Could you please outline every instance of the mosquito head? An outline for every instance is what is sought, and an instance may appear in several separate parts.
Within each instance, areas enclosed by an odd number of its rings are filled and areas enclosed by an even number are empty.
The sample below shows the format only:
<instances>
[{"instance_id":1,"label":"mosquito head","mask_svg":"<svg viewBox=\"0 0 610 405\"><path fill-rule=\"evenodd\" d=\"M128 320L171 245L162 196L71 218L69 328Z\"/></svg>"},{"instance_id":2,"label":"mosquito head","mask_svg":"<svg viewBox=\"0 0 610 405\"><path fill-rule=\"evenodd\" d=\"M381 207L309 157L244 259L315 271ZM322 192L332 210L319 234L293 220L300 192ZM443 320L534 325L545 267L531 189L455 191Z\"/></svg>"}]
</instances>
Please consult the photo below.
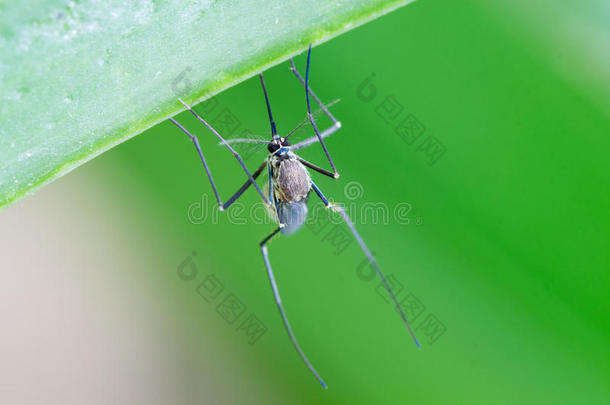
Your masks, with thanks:
<instances>
[{"instance_id":1,"label":"mosquito head","mask_svg":"<svg viewBox=\"0 0 610 405\"><path fill-rule=\"evenodd\" d=\"M268 143L268 149L269 153L274 154L279 150L284 147L289 147L290 143L288 139L281 137L277 137Z\"/></svg>"}]
</instances>

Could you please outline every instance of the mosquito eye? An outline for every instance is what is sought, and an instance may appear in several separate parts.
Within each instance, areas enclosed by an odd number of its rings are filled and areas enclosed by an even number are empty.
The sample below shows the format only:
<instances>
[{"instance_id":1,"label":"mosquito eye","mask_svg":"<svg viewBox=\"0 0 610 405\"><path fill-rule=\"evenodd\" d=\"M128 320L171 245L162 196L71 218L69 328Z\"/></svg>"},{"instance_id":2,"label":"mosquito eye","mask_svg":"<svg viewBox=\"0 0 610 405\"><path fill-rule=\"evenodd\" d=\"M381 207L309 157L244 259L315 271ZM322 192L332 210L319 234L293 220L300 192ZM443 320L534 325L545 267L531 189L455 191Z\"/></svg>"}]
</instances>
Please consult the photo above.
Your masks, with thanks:
<instances>
[{"instance_id":1,"label":"mosquito eye","mask_svg":"<svg viewBox=\"0 0 610 405\"><path fill-rule=\"evenodd\" d=\"M271 142L268 145L268 150L271 154L272 153L278 150L281 147L278 144Z\"/></svg>"}]
</instances>

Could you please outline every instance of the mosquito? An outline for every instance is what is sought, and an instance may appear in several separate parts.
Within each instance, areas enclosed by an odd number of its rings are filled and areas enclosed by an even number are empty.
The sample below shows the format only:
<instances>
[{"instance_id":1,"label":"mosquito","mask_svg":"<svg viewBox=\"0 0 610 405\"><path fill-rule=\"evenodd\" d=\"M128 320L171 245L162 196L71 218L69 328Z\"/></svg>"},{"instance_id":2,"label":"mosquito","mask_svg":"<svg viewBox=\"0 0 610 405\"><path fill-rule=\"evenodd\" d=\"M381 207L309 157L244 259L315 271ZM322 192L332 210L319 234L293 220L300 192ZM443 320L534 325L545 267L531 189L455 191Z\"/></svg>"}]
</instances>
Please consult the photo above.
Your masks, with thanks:
<instances>
[{"instance_id":1,"label":"mosquito","mask_svg":"<svg viewBox=\"0 0 610 405\"><path fill-rule=\"evenodd\" d=\"M419 349L420 344L415 335L387 280L370 251L343 207L330 202L310 176L308 169L333 179L339 179L339 174L323 139L334 133L341 127L340 123L309 87L311 48L310 43L307 55L305 78L301 76L292 58L290 60L290 69L304 87L307 107L307 120L316 134L292 146L288 138L295 130L283 137L279 135L272 114L269 99L262 71L259 76L266 104L271 130L271 140L243 139L225 140L216 130L180 98L180 103L189 111L231 152L247 176L245 183L223 204L197 137L192 134L174 119L170 118L171 122L191 138L199 155L217 201L220 211L230 207L249 187L253 186L266 204L278 226L259 243L264 263L277 306L287 333L293 345L306 366L325 389L327 385L310 362L297 342L285 312L269 258L267 244L278 235L289 235L299 230L306 220L308 196L312 190L327 208L341 215L357 242L387 291L410 335ZM229 144L235 142L267 143L268 156L253 173L249 171L240 155ZM330 165L330 171L320 167L299 156L294 152L319 142ZM319 107L333 124L321 132L318 127L311 109L310 98L313 98ZM255 181L266 168L268 175L268 188L266 195Z\"/></svg>"}]
</instances>

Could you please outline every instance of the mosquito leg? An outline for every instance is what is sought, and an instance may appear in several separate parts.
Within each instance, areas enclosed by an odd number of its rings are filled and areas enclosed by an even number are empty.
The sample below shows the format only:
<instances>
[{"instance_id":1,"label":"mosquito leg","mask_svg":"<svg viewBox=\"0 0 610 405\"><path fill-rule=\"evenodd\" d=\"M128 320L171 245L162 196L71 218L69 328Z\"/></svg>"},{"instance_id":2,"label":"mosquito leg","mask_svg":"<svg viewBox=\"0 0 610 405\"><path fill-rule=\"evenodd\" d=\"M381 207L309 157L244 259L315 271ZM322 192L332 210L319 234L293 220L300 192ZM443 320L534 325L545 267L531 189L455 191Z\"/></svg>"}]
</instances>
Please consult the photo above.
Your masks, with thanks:
<instances>
[{"instance_id":1,"label":"mosquito leg","mask_svg":"<svg viewBox=\"0 0 610 405\"><path fill-rule=\"evenodd\" d=\"M310 98L309 79L310 64L311 50L311 43L308 50L307 58L307 62L306 73L304 83L306 95L307 108L308 114L308 118L313 128L317 138L321 145L328 160L334 174L337 174L337 170L325 144L322 136L315 122L315 120L311 110ZM340 124L330 113L327 108L326 110L335 124L330 128L336 127L336 129L340 128ZM320 100L316 98L316 100L319 104L321 108L323 104L318 101ZM295 68L292 72L298 73ZM325 106L322 108L326 108Z\"/></svg>"},{"instance_id":2,"label":"mosquito leg","mask_svg":"<svg viewBox=\"0 0 610 405\"><path fill-rule=\"evenodd\" d=\"M225 145L234 156L241 166L246 174L251 183L256 189L264 201L268 204L271 202L267 200L259 186L257 184L251 173L249 172L242 158L226 141L215 129L196 113L190 106L185 103L182 99L178 98L178 99L183 105L186 108L205 126Z\"/></svg>"},{"instance_id":3,"label":"mosquito leg","mask_svg":"<svg viewBox=\"0 0 610 405\"><path fill-rule=\"evenodd\" d=\"M268 180L268 189L269 187L268 193L269 197L269 201L274 202L273 191L273 174L271 166L271 161L267 160Z\"/></svg>"},{"instance_id":4,"label":"mosquito leg","mask_svg":"<svg viewBox=\"0 0 610 405\"><path fill-rule=\"evenodd\" d=\"M304 148L313 144L319 141L319 139L317 135L316 135L290 146L291 150L298 150ZM323 139L329 136L336 131L329 132L326 130L320 135L322 139Z\"/></svg>"},{"instance_id":5,"label":"mosquito leg","mask_svg":"<svg viewBox=\"0 0 610 405\"><path fill-rule=\"evenodd\" d=\"M230 199L222 205L222 209L224 210L228 208L253 184L249 181L251 180L247 180ZM256 180L262 172L265 166L266 162L263 162L251 176Z\"/></svg>"},{"instance_id":6,"label":"mosquito leg","mask_svg":"<svg viewBox=\"0 0 610 405\"><path fill-rule=\"evenodd\" d=\"M269 199L272 203L276 212L277 217L280 228L283 227L282 220L280 217L279 203L275 200L273 188L273 173L271 165L271 163L268 159L267 163L268 177L268 189Z\"/></svg>"},{"instance_id":7,"label":"mosquito leg","mask_svg":"<svg viewBox=\"0 0 610 405\"><path fill-rule=\"evenodd\" d=\"M328 109L315 94L312 89L308 86L308 82L301 76L292 58L290 60L291 70L304 87L306 88L307 94L312 96L322 111L326 114L333 124L332 126L324 130L319 136L323 139L331 135L339 129L341 128L341 124L332 114ZM297 150L319 141L318 135L317 135L296 144L292 147L293 150ZM307 118L311 120L310 114Z\"/></svg>"},{"instance_id":8,"label":"mosquito leg","mask_svg":"<svg viewBox=\"0 0 610 405\"><path fill-rule=\"evenodd\" d=\"M311 96L322 110L327 116L331 121L333 125L321 133L322 137L323 138L330 135L341 127L341 123L338 121L336 119L328 109L326 105L323 104L310 87L306 84L306 80L301 76L294 62L293 58L290 58L290 68L293 73L303 86L305 86ZM317 137L311 139L317 139Z\"/></svg>"},{"instance_id":9,"label":"mosquito leg","mask_svg":"<svg viewBox=\"0 0 610 405\"><path fill-rule=\"evenodd\" d=\"M168 119L190 137L196 148L202 162L216 198L220 210L225 210L242 195L245 190L253 183L249 179L242 186L224 205L218 192L210 170L208 166L196 136L192 134L173 118ZM255 180L261 173L264 167L265 163L264 161L263 164L253 173L252 178Z\"/></svg>"},{"instance_id":10,"label":"mosquito leg","mask_svg":"<svg viewBox=\"0 0 610 405\"><path fill-rule=\"evenodd\" d=\"M213 180L211 172L208 166L203 153L201 149L200 145L196 136L192 134L174 119L170 118L169 120L190 137L196 148L202 162L208 178L210 182L218 204L220 209L224 209L220 196L218 192L215 184Z\"/></svg>"},{"instance_id":11,"label":"mosquito leg","mask_svg":"<svg viewBox=\"0 0 610 405\"><path fill-rule=\"evenodd\" d=\"M322 379L304 354L297 342L286 315L282 304L279 292L269 260L267 248L267 243L275 236L279 233L281 228L278 228L260 242L260 246L269 279L278 308L286 330L292 343L300 356L308 368L323 387L326 389L327 385Z\"/></svg>"},{"instance_id":12,"label":"mosquito leg","mask_svg":"<svg viewBox=\"0 0 610 405\"><path fill-rule=\"evenodd\" d=\"M268 174L269 180L268 179L269 196L269 200L274 204L274 208L276 213L280 229L281 228L285 227L286 223L284 222L284 218L280 209L280 205L279 201L276 201L274 194L273 171L272 166L270 161L267 161Z\"/></svg>"},{"instance_id":13,"label":"mosquito leg","mask_svg":"<svg viewBox=\"0 0 610 405\"><path fill-rule=\"evenodd\" d=\"M326 206L326 208L333 210L341 215L351 231L371 265L379 277L384 287L387 291L395 306L401 318L413 340L418 348L422 348L412 329L405 315L384 274L379 267L374 257L366 245L364 241L356 229L354 223L348 215L343 207L335 205L329 202L318 187L312 182L311 184L314 191Z\"/></svg>"},{"instance_id":14,"label":"mosquito leg","mask_svg":"<svg viewBox=\"0 0 610 405\"><path fill-rule=\"evenodd\" d=\"M309 118L307 115L306 118L302 121L294 128L288 133L283 137L287 139L293 134L305 125L310 124ZM328 103L325 107L327 108L339 102L340 100L341 99L337 99L332 102ZM314 117L314 118L324 111L321 110L323 109L319 109L313 113ZM328 129L322 132L323 139L324 138L331 134L329 132L327 135ZM313 136L313 140L317 142L317 136Z\"/></svg>"},{"instance_id":15,"label":"mosquito leg","mask_svg":"<svg viewBox=\"0 0 610 405\"><path fill-rule=\"evenodd\" d=\"M330 208L332 205L326 198L321 191L313 181L311 181L311 185L314 190L314 191L322 201L324 204L326 208Z\"/></svg>"},{"instance_id":16,"label":"mosquito leg","mask_svg":"<svg viewBox=\"0 0 610 405\"><path fill-rule=\"evenodd\" d=\"M334 174L324 169L319 167L312 163L305 160L298 156L297 157L298 161L302 163L305 166L311 169L329 177L336 179L340 176L339 175L338 173L334 173Z\"/></svg>"},{"instance_id":17,"label":"mosquito leg","mask_svg":"<svg viewBox=\"0 0 610 405\"><path fill-rule=\"evenodd\" d=\"M271 133L274 139L277 138L277 131L274 119L273 119L270 105L268 95L265 84L264 79L262 71L259 75L260 80L265 99L268 112L269 119L271 128Z\"/></svg>"}]
</instances>

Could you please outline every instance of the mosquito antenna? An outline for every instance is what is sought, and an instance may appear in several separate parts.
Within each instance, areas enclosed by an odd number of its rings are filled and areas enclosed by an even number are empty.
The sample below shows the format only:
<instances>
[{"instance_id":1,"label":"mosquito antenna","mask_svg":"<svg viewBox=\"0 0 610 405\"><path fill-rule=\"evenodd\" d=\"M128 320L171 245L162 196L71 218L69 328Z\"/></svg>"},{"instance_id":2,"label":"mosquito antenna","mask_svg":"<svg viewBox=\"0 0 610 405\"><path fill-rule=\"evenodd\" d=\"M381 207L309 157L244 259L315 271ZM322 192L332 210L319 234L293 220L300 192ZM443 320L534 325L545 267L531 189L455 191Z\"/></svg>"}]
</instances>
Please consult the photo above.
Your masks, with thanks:
<instances>
[{"instance_id":1,"label":"mosquito antenna","mask_svg":"<svg viewBox=\"0 0 610 405\"><path fill-rule=\"evenodd\" d=\"M292 130L286 135L283 137L286 139L289 137L305 125L309 123L308 117L302 121Z\"/></svg>"},{"instance_id":2,"label":"mosquito antenna","mask_svg":"<svg viewBox=\"0 0 610 405\"><path fill-rule=\"evenodd\" d=\"M226 139L226 142L230 144L233 143L247 143L266 144L269 142L265 139L243 138L235 138L231 139ZM301 128L309 123L309 119L307 117L302 121L286 135L284 136L285 140L288 137L293 134ZM340 102L340 99L335 99L324 106L328 108ZM325 111L321 107L312 115L316 116ZM224 145L220 141L218 145ZM255 136L257 135L251 134Z\"/></svg>"},{"instance_id":3,"label":"mosquito antenna","mask_svg":"<svg viewBox=\"0 0 610 405\"><path fill-rule=\"evenodd\" d=\"M246 143L261 144L265 144L269 143L268 141L260 139L244 138L235 138L231 139L226 139L226 143ZM223 145L220 141L217 145Z\"/></svg>"},{"instance_id":4,"label":"mosquito antenna","mask_svg":"<svg viewBox=\"0 0 610 405\"><path fill-rule=\"evenodd\" d=\"M273 118L266 88L264 80L263 74L262 71L259 75L261 83L265 98L267 108L271 127L271 132L274 139L278 137L278 136L275 123Z\"/></svg>"},{"instance_id":5,"label":"mosquito antenna","mask_svg":"<svg viewBox=\"0 0 610 405\"><path fill-rule=\"evenodd\" d=\"M309 118L307 117L302 121L292 130L286 135L283 137L286 139L291 135L295 133L298 130L305 125L309 123ZM326 108L330 107L336 104L340 101L340 99L336 99L331 102L325 105ZM316 116L323 112L326 112L321 108L319 108L315 113L314 111L313 115Z\"/></svg>"}]
</instances>

